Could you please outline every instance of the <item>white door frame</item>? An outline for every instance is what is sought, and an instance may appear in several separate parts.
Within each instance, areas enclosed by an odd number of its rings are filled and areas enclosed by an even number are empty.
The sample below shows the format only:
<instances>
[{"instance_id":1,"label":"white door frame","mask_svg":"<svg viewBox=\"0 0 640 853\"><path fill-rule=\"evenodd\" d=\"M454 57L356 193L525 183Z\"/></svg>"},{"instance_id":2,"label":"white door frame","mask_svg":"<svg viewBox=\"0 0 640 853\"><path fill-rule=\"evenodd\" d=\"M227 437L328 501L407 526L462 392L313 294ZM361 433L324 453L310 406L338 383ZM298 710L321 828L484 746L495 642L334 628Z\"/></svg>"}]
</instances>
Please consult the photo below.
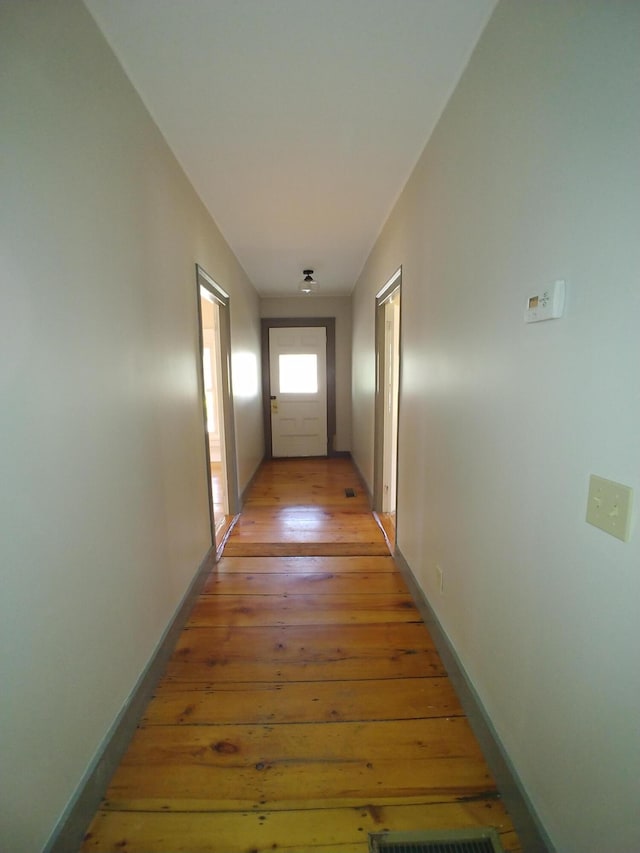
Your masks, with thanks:
<instances>
[{"instance_id":1,"label":"white door frame","mask_svg":"<svg viewBox=\"0 0 640 853\"><path fill-rule=\"evenodd\" d=\"M336 398L335 339L335 317L290 317L285 318L262 318L261 322L262 332L262 352L261 356L262 366L263 418L265 441L265 459L272 458L271 412L270 401L271 395L269 345L269 329L281 327L303 327L324 326L326 330L327 429L327 453L329 457L339 455L335 449L336 417Z\"/></svg>"},{"instance_id":2,"label":"white door frame","mask_svg":"<svg viewBox=\"0 0 640 853\"><path fill-rule=\"evenodd\" d=\"M224 446L222 450L225 462L226 485L229 514L234 515L239 511L239 507L233 402L231 387L230 297L206 272L200 265L196 263L196 292L199 351L198 368L199 386L202 403L203 426L205 447L206 473L210 514L212 544L215 548L215 524L211 478L211 464L203 370L203 345L201 303L201 288L207 291L219 306L220 363L219 368L221 380L220 397L222 406Z\"/></svg>"},{"instance_id":3,"label":"white door frame","mask_svg":"<svg viewBox=\"0 0 640 853\"><path fill-rule=\"evenodd\" d=\"M397 500L396 480L397 476L397 443L399 380L399 314L401 306L399 289L398 287L384 304L385 316L385 337L384 344L385 354L383 395L384 399L382 506L382 513L395 513Z\"/></svg>"},{"instance_id":4,"label":"white door frame","mask_svg":"<svg viewBox=\"0 0 640 853\"><path fill-rule=\"evenodd\" d=\"M375 322L375 355L376 367L374 434L374 474L373 507L376 512L384 512L385 425L386 392L387 357L385 345L387 341L386 326L386 304L394 293L401 293L402 277L401 266L376 295ZM402 374L402 345L401 326L402 300L400 294L400 326L398 332L398 368L397 373L398 397L396 422L399 426L400 393ZM396 451L393 463L396 467L396 493L397 491L397 457L398 437L396 437Z\"/></svg>"}]
</instances>

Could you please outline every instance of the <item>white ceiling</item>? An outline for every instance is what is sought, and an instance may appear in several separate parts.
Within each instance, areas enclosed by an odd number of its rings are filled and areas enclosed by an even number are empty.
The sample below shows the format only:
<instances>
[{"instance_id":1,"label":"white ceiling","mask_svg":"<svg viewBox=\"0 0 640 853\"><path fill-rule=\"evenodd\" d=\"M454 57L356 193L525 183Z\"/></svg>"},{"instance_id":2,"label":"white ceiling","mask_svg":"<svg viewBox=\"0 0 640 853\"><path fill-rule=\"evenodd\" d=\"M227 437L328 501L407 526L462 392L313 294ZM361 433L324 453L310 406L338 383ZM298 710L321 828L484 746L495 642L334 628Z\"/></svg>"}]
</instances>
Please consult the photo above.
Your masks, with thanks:
<instances>
[{"instance_id":1,"label":"white ceiling","mask_svg":"<svg viewBox=\"0 0 640 853\"><path fill-rule=\"evenodd\" d=\"M350 292L370 250L418 158L464 68L497 0L84 0L182 166L257 290L264 296L295 295L305 266L315 269L319 296Z\"/></svg>"}]
</instances>

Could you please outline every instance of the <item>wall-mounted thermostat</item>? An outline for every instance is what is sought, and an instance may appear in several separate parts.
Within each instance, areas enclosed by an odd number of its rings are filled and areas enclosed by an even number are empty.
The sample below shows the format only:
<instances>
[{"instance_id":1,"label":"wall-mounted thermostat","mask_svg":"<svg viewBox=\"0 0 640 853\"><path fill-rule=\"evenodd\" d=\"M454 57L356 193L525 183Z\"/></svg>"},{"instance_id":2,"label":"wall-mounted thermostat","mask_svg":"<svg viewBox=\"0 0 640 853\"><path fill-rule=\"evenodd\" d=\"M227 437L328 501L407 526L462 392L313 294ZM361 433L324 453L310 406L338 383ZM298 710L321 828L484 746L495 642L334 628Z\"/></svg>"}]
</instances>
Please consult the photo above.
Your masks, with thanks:
<instances>
[{"instance_id":1,"label":"wall-mounted thermostat","mask_svg":"<svg viewBox=\"0 0 640 853\"><path fill-rule=\"evenodd\" d=\"M525 312L525 323L532 323L561 317L563 313L565 297L565 283L562 279L555 282L539 294L529 296Z\"/></svg>"}]
</instances>

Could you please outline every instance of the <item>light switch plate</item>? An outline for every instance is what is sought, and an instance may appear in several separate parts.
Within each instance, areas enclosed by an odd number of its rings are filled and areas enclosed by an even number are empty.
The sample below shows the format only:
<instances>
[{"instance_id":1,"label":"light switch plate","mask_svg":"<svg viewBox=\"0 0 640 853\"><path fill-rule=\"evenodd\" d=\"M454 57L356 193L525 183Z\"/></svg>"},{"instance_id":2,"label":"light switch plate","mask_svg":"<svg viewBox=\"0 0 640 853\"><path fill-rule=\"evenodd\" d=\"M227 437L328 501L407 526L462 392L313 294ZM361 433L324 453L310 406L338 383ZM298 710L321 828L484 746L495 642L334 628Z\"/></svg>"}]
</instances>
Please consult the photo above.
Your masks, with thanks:
<instances>
[{"instance_id":1,"label":"light switch plate","mask_svg":"<svg viewBox=\"0 0 640 853\"><path fill-rule=\"evenodd\" d=\"M591 474L590 481L586 521L625 542L629 540L633 492L630 487Z\"/></svg>"}]
</instances>

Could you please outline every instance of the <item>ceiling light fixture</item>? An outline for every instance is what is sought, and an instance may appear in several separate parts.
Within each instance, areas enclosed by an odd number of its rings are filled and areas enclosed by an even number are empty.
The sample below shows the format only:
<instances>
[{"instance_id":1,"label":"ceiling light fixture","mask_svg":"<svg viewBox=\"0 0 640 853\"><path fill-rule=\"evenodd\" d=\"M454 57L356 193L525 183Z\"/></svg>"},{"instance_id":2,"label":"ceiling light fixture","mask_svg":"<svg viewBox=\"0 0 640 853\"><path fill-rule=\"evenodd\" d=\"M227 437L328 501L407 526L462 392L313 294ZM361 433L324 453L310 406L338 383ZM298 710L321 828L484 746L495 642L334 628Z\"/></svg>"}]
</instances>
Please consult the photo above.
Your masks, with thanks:
<instances>
[{"instance_id":1,"label":"ceiling light fixture","mask_svg":"<svg viewBox=\"0 0 640 853\"><path fill-rule=\"evenodd\" d=\"M313 277L313 269L304 269L303 274L304 278L300 285L299 289L301 293L307 294L311 294L314 290L317 283Z\"/></svg>"}]
</instances>

